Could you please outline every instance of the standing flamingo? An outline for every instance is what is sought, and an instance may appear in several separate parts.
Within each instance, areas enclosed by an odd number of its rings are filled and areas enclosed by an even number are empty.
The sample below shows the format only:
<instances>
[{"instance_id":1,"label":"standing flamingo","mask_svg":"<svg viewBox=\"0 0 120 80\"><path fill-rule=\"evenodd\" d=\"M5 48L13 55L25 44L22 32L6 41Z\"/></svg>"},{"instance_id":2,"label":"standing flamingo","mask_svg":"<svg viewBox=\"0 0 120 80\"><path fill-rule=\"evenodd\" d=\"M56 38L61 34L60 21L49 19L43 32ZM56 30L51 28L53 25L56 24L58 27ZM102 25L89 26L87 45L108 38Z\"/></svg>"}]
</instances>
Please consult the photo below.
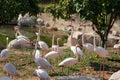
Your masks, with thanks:
<instances>
[{"instance_id":1,"label":"standing flamingo","mask_svg":"<svg viewBox=\"0 0 120 80\"><path fill-rule=\"evenodd\" d=\"M3 69L6 70L4 71L8 73L7 74L13 78L13 74L15 76L19 76L19 75L17 71L15 66L11 63L6 63Z\"/></svg>"},{"instance_id":2,"label":"standing flamingo","mask_svg":"<svg viewBox=\"0 0 120 80\"><path fill-rule=\"evenodd\" d=\"M59 42L60 38L57 38L57 45L54 44L54 32L53 30L52 42L52 49L60 54L63 54L63 52L62 48L59 47Z\"/></svg>"},{"instance_id":3,"label":"standing flamingo","mask_svg":"<svg viewBox=\"0 0 120 80\"><path fill-rule=\"evenodd\" d=\"M48 74L45 70L41 69L36 69L33 73L33 74L38 76L40 80L50 80L50 78Z\"/></svg>"},{"instance_id":4,"label":"standing flamingo","mask_svg":"<svg viewBox=\"0 0 120 80\"><path fill-rule=\"evenodd\" d=\"M37 38L37 40L40 47L42 51L42 58L45 54L46 53L49 51L49 47L48 46L45 42L40 40L40 26L39 28L39 32L37 34L36 32Z\"/></svg>"},{"instance_id":5,"label":"standing flamingo","mask_svg":"<svg viewBox=\"0 0 120 80\"><path fill-rule=\"evenodd\" d=\"M100 61L100 71L101 71L103 67L103 77L104 75L104 68L105 58L111 58L111 57L106 49L100 46L96 46L95 40L95 36L94 39L94 50L98 55L101 59L102 57L102 61Z\"/></svg>"},{"instance_id":6,"label":"standing flamingo","mask_svg":"<svg viewBox=\"0 0 120 80\"><path fill-rule=\"evenodd\" d=\"M36 50L35 52L34 56L35 54L34 60L40 67L41 68L46 69L46 68L51 70L54 71L54 69L52 65L45 59L40 56L40 53L38 49L36 53Z\"/></svg>"},{"instance_id":7,"label":"standing flamingo","mask_svg":"<svg viewBox=\"0 0 120 80\"><path fill-rule=\"evenodd\" d=\"M63 67L69 67L75 65L78 61L78 60L79 59L75 58L69 57L71 58L67 58L58 64L59 67L62 67L62 73L63 71ZM68 69L68 75L69 73L69 68Z\"/></svg>"}]
</instances>

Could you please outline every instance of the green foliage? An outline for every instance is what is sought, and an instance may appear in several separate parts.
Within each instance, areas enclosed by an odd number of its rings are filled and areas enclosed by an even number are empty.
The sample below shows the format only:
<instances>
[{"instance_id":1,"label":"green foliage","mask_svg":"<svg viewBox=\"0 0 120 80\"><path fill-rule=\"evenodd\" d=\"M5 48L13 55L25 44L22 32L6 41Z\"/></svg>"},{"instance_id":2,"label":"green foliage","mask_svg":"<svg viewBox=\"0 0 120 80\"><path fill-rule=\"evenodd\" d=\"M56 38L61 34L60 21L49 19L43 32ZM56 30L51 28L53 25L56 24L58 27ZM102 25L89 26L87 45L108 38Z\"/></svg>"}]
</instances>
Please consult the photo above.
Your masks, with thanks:
<instances>
[{"instance_id":1,"label":"green foliage","mask_svg":"<svg viewBox=\"0 0 120 80\"><path fill-rule=\"evenodd\" d=\"M0 10L0 24L7 23L13 19L14 18L18 17L19 13L20 13L24 14L28 12L31 14L35 14L34 15L38 13L39 9L38 4L38 0L0 0L0 7L1 5Z\"/></svg>"},{"instance_id":2,"label":"green foliage","mask_svg":"<svg viewBox=\"0 0 120 80\"><path fill-rule=\"evenodd\" d=\"M94 29L98 34L99 35L100 35L102 42L102 46L106 43L107 37L109 32L112 27L114 22L118 15L119 17L120 15L120 0L60 0L58 5L53 4L47 7L46 10L48 12L52 13L53 17L54 15L54 19L62 17L60 18L66 19L70 18L71 15L76 13L79 14L80 14L80 18L82 18L82 20L89 20L93 22L94 25L95 23L95 29Z\"/></svg>"}]
</instances>

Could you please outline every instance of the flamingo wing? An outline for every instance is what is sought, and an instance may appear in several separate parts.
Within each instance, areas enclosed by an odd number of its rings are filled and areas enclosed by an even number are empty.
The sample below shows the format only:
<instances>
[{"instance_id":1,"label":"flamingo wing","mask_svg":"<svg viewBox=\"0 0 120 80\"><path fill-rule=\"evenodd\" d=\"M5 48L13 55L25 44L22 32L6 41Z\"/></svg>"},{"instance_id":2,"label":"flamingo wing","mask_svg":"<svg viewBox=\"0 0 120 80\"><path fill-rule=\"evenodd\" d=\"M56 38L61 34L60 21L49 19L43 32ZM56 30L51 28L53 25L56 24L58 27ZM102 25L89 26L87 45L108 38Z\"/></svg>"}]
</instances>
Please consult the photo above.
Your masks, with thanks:
<instances>
[{"instance_id":1,"label":"flamingo wing","mask_svg":"<svg viewBox=\"0 0 120 80\"><path fill-rule=\"evenodd\" d=\"M75 58L67 58L64 60L60 63L59 62L59 66L68 66L66 67L71 66L77 63L77 59Z\"/></svg>"}]
</instances>

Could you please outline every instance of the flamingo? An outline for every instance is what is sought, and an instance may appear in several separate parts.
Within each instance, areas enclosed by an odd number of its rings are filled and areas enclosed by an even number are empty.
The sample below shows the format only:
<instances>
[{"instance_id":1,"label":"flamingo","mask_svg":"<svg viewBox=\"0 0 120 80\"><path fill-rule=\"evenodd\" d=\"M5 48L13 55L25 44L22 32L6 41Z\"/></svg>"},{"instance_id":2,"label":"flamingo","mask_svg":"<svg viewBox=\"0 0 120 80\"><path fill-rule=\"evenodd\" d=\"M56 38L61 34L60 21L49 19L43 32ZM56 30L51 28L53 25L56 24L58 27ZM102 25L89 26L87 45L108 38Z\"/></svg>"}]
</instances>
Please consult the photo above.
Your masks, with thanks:
<instances>
[{"instance_id":1,"label":"flamingo","mask_svg":"<svg viewBox=\"0 0 120 80\"><path fill-rule=\"evenodd\" d=\"M31 46L31 42L30 41L27 37L22 35L19 30L18 26L16 26L14 27L15 33L15 35L18 43L20 43L22 49L26 46Z\"/></svg>"},{"instance_id":2,"label":"flamingo","mask_svg":"<svg viewBox=\"0 0 120 80\"><path fill-rule=\"evenodd\" d=\"M98 54L99 57L102 58L102 60L104 60L102 64L102 61L100 62L100 71L102 70L103 67L103 71L104 71L104 63L105 63L105 58L111 58L111 56L109 55L109 52L104 48L100 46L96 46L96 43L95 43L95 36L94 36L94 51ZM103 72L103 76L104 76L104 72ZM95 34L94 34L95 35ZM100 76L99 77L100 77Z\"/></svg>"},{"instance_id":3,"label":"flamingo","mask_svg":"<svg viewBox=\"0 0 120 80\"><path fill-rule=\"evenodd\" d=\"M45 42L40 40L40 26L39 28L39 32L37 34L36 32L37 38L37 40L40 47L42 51L42 58L45 54L46 53L49 51L49 47L48 46Z\"/></svg>"},{"instance_id":4,"label":"flamingo","mask_svg":"<svg viewBox=\"0 0 120 80\"><path fill-rule=\"evenodd\" d=\"M118 43L113 46L114 49L117 49L116 54L119 54L120 50L120 41L119 39Z\"/></svg>"},{"instance_id":5,"label":"flamingo","mask_svg":"<svg viewBox=\"0 0 120 80\"><path fill-rule=\"evenodd\" d=\"M82 25L84 27L84 30L83 30L83 35L82 35L82 46L83 46L83 48L87 49L87 51L89 51L90 53L93 53L94 52L94 47L96 47L90 43L86 43L84 42L84 36L86 31L86 25ZM92 67L94 71L94 65L92 64ZM93 63L93 58L92 58L92 63ZM95 34L94 34L94 37L95 37ZM94 43L94 40L93 40L93 43ZM89 58L89 61L90 61L90 58ZM93 57L92 54L91 55ZM88 63L89 63L89 62ZM89 65L89 64L88 64Z\"/></svg>"},{"instance_id":6,"label":"flamingo","mask_svg":"<svg viewBox=\"0 0 120 80\"><path fill-rule=\"evenodd\" d=\"M50 78L47 72L43 69L36 69L33 73L33 74L38 76L40 80L50 80Z\"/></svg>"},{"instance_id":7,"label":"flamingo","mask_svg":"<svg viewBox=\"0 0 120 80\"><path fill-rule=\"evenodd\" d=\"M73 26L68 26L71 27L71 35L69 37L67 42L70 42L70 45L68 46L74 45L74 47L77 43L77 39L75 38L73 38L74 28Z\"/></svg>"},{"instance_id":8,"label":"flamingo","mask_svg":"<svg viewBox=\"0 0 120 80\"><path fill-rule=\"evenodd\" d=\"M71 58L67 58L58 64L59 67L62 67L62 73L63 71L63 67L69 67L74 65L79 61L77 60L79 59L75 58L69 57ZM69 68L68 70L68 75L69 73Z\"/></svg>"},{"instance_id":9,"label":"flamingo","mask_svg":"<svg viewBox=\"0 0 120 80\"><path fill-rule=\"evenodd\" d=\"M13 79L13 74L15 76L19 76L19 73L17 71L15 66L11 63L6 63L3 69L4 69L5 73L6 71L9 76L11 75Z\"/></svg>"},{"instance_id":10,"label":"flamingo","mask_svg":"<svg viewBox=\"0 0 120 80\"><path fill-rule=\"evenodd\" d=\"M54 30L51 32L53 32L52 41L52 47L53 51L56 51L59 55L61 58L60 54L63 54L64 53L62 48L59 47L59 42L60 38L57 38L57 45L54 44Z\"/></svg>"},{"instance_id":11,"label":"flamingo","mask_svg":"<svg viewBox=\"0 0 120 80\"><path fill-rule=\"evenodd\" d=\"M9 48L5 48L7 49L3 49L0 54L0 60L4 60L8 58L9 52ZM5 45L8 45L8 37L6 37L6 40L7 44Z\"/></svg>"},{"instance_id":12,"label":"flamingo","mask_svg":"<svg viewBox=\"0 0 120 80\"><path fill-rule=\"evenodd\" d=\"M8 77L4 76L5 77L1 77L0 80L14 80Z\"/></svg>"},{"instance_id":13,"label":"flamingo","mask_svg":"<svg viewBox=\"0 0 120 80\"><path fill-rule=\"evenodd\" d=\"M52 65L44 58L43 59L40 55L39 49L38 51L36 48L35 52L34 56L35 54L34 60L39 66L40 64L40 68L46 69L46 68L51 70L54 71L54 69ZM36 44L35 47L37 46Z\"/></svg>"}]
</instances>

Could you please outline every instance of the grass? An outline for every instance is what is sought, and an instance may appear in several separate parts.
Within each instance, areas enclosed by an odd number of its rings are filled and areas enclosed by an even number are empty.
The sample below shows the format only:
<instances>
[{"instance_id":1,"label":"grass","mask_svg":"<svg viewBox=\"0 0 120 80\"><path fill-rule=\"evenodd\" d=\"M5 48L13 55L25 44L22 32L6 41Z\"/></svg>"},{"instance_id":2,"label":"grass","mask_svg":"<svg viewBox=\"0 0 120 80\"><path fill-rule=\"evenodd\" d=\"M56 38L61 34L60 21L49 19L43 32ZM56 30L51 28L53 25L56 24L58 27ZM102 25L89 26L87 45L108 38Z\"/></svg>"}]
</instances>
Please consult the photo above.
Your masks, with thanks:
<instances>
[{"instance_id":1,"label":"grass","mask_svg":"<svg viewBox=\"0 0 120 80\"><path fill-rule=\"evenodd\" d=\"M53 80L58 76L76 75L81 75L94 76L98 77L99 76L99 72L103 72L101 71L99 71L101 59L94 53L93 52L93 57L94 59L93 64L89 58L91 57L91 53L90 53L84 49L83 50L83 54L84 52L85 58L83 59L78 59L79 63L70 67L69 70L69 74L66 72L68 72L68 68L66 66L63 73L60 67L58 67L58 65L59 63L66 58L74 56L69 47L64 49L64 54L61 55L62 59L61 61L59 57L58 60L54 59L51 62L51 63L54 67L56 71L55 73L48 70L47 71L49 74L52 80ZM18 71L20 74L20 78L15 77L15 79L13 80L35 80L38 78L35 76L33 76L33 72L37 67L38 66L34 61L34 56L29 54L33 53L33 49L25 49L24 51L20 50L10 50L8 59L7 60L7 62L9 62L13 63L16 67ZM110 48L111 49L108 49L112 58L113 59L105 59L105 76L104 76L106 80L108 80L108 79L112 73L118 70L120 70L120 55L118 55L114 54L114 50ZM26 33L24 35L28 36L31 40L35 39L37 37L33 34L38 30L32 28L24 27L25 28L21 28L22 32ZM43 32L41 39L45 41L50 47L51 45L51 39L52 34L50 32L46 33L47 32ZM62 38L61 45L66 41L66 35L60 34L62 33L58 31L56 34L55 38L59 37ZM6 61L0 61L0 77L5 76L3 69L3 67L6 62ZM14 37L12 29L14 27L10 27L7 32L11 32L9 33L5 33L5 30L0 29L2 33L7 34L7 36L12 37L12 35L14 39ZM95 67L95 70L92 69L92 63ZM12 41L12 38L11 39Z\"/></svg>"},{"instance_id":2,"label":"grass","mask_svg":"<svg viewBox=\"0 0 120 80\"><path fill-rule=\"evenodd\" d=\"M73 57L73 54L69 48L65 49L64 50L64 54L61 55L62 59L61 61L60 58L58 60L54 59L51 62L51 63L54 67L56 72L54 73L53 71L52 73L48 70L47 70L50 76L53 80L58 76L75 75L81 75L96 76L99 74L93 72L100 72L99 69L100 68L99 63L100 58L95 55L94 60L93 62L95 67L95 71L92 70L91 65L87 65L90 64L87 62L89 62L88 58L89 58L91 54L85 52L87 51L84 50L85 57L86 55L85 59L79 59L79 62L82 62L77 64L70 67L69 70L70 73L68 75L67 71L68 73L68 68L66 67L64 68L64 72L62 72L60 67L58 67L58 64L63 60L66 58L71 57ZM16 67L18 71L20 74L20 78L17 78L16 76L15 80L20 80L18 79L27 80L31 77L35 78L37 77L33 76L33 72L37 67L38 66L34 61L34 56L29 54L31 53L30 52L34 53L33 52L33 50L25 50L24 52L20 50L11 50L9 53L9 58L8 56L7 62L9 62L13 63ZM106 80L107 80L109 76L110 78L110 72L112 72L116 71L120 69L120 56L118 56L115 54L111 53L112 59L106 59L105 64L105 71L108 73L105 73ZM0 77L6 74L3 73L3 67L6 62L7 61L0 61L1 65L0 66ZM24 55L21 54L24 53ZM88 69L88 73L87 71Z\"/></svg>"}]
</instances>

